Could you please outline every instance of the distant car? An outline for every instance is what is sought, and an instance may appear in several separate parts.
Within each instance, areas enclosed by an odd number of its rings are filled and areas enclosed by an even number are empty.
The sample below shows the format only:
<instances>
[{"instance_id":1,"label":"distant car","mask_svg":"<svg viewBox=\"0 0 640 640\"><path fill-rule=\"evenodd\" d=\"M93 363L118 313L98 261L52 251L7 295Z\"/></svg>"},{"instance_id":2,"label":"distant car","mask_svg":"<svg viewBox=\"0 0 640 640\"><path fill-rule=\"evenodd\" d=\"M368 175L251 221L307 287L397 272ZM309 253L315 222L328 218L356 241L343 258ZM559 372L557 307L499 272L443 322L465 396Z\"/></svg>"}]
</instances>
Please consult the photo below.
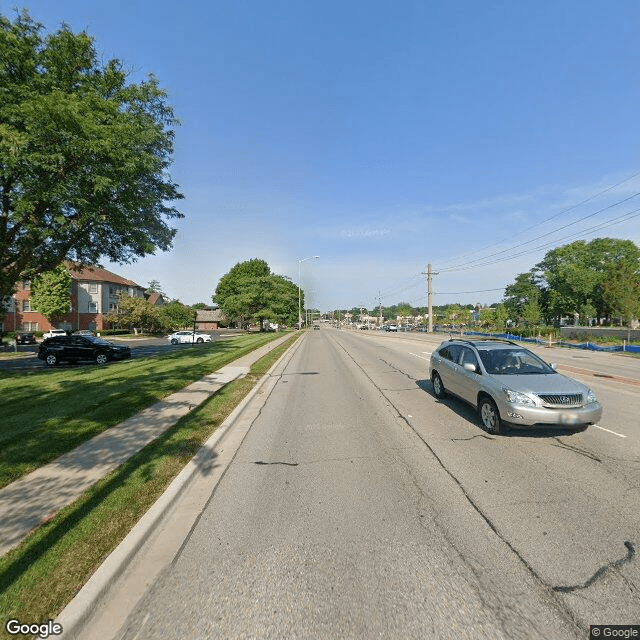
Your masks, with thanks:
<instances>
[{"instance_id":1,"label":"distant car","mask_svg":"<svg viewBox=\"0 0 640 640\"><path fill-rule=\"evenodd\" d=\"M388 325L385 330L389 332L397 332L398 330L397 326L395 325Z\"/></svg>"},{"instance_id":2,"label":"distant car","mask_svg":"<svg viewBox=\"0 0 640 640\"><path fill-rule=\"evenodd\" d=\"M368 330L368 326L366 325L361 325L360 328L360 330Z\"/></svg>"},{"instance_id":3,"label":"distant car","mask_svg":"<svg viewBox=\"0 0 640 640\"><path fill-rule=\"evenodd\" d=\"M37 342L35 334L30 332L24 332L16 335L16 344L36 344Z\"/></svg>"},{"instance_id":4,"label":"distant car","mask_svg":"<svg viewBox=\"0 0 640 640\"><path fill-rule=\"evenodd\" d=\"M545 362L534 353L515 343L505 341L452 339L444 341L431 355L429 373L435 396L440 399L449 394L456 396L477 409L486 432L500 434L503 424L515 427L553 427L580 430L598 422L602 414L602 408L593 391L583 384L556 372L554 366Z\"/></svg>"},{"instance_id":5,"label":"distant car","mask_svg":"<svg viewBox=\"0 0 640 640\"><path fill-rule=\"evenodd\" d=\"M82 335L64 335L45 339L40 345L37 357L42 360L49 366L54 366L63 361L71 362L82 361L93 361L101 366L111 360L120 360L132 357L130 347L122 345L116 345L101 338Z\"/></svg>"},{"instance_id":6,"label":"distant car","mask_svg":"<svg viewBox=\"0 0 640 640\"><path fill-rule=\"evenodd\" d=\"M313 327L314 330L319 330L320 328L321 327L317 324L314 324Z\"/></svg>"},{"instance_id":7,"label":"distant car","mask_svg":"<svg viewBox=\"0 0 640 640\"><path fill-rule=\"evenodd\" d=\"M79 335L94 336L96 335L95 332L94 332L90 330L81 330L73 332L73 335Z\"/></svg>"},{"instance_id":8,"label":"distant car","mask_svg":"<svg viewBox=\"0 0 640 640\"><path fill-rule=\"evenodd\" d=\"M208 334L184 330L175 332L169 335L168 339L171 344L190 343L190 344L197 343L211 342L211 336Z\"/></svg>"},{"instance_id":9,"label":"distant car","mask_svg":"<svg viewBox=\"0 0 640 640\"><path fill-rule=\"evenodd\" d=\"M50 329L49 331L44 333L43 335L43 339L50 338L58 336L65 336L67 335L67 331L62 329Z\"/></svg>"}]
</instances>

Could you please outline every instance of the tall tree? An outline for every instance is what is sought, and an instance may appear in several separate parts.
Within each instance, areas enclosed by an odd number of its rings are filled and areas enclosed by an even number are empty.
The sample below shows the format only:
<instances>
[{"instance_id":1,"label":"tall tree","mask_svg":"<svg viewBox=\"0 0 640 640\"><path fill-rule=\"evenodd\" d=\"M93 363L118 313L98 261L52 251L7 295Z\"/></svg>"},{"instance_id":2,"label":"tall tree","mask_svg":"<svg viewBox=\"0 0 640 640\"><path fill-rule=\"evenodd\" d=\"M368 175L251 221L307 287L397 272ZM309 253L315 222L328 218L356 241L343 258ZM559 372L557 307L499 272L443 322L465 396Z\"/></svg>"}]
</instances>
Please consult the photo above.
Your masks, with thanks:
<instances>
[{"instance_id":1,"label":"tall tree","mask_svg":"<svg viewBox=\"0 0 640 640\"><path fill-rule=\"evenodd\" d=\"M532 272L529 272L517 275L514 283L507 286L505 292L504 303L510 315L514 320L523 318L526 309L529 304L529 311L532 309L531 302L537 307L541 297L541 291L536 283Z\"/></svg>"},{"instance_id":2,"label":"tall tree","mask_svg":"<svg viewBox=\"0 0 640 640\"><path fill-rule=\"evenodd\" d=\"M35 278L31 283L30 300L32 308L47 318L51 322L68 314L71 303L71 290L72 278L67 268L62 264L53 270L43 273Z\"/></svg>"},{"instance_id":3,"label":"tall tree","mask_svg":"<svg viewBox=\"0 0 640 640\"><path fill-rule=\"evenodd\" d=\"M298 287L288 279L272 273L266 261L259 259L254 259L235 264L231 270L220 279L213 297L227 317L243 324L248 321L259 322L261 326L266 319L287 323L297 319L298 299Z\"/></svg>"},{"instance_id":4,"label":"tall tree","mask_svg":"<svg viewBox=\"0 0 640 640\"><path fill-rule=\"evenodd\" d=\"M640 260L640 249L632 241L609 238L598 238L588 242L580 240L549 251L541 262L536 265L532 271L535 281L539 282L546 297L545 301L548 315L557 319L564 316L587 311L591 307L600 318L607 315L607 305L603 297L603 285L606 273L622 261L627 261L636 265Z\"/></svg>"},{"instance_id":5,"label":"tall tree","mask_svg":"<svg viewBox=\"0 0 640 640\"><path fill-rule=\"evenodd\" d=\"M632 321L640 316L640 263L624 260L607 271L603 284L603 297L612 315L621 318L627 326L629 340Z\"/></svg>"},{"instance_id":6,"label":"tall tree","mask_svg":"<svg viewBox=\"0 0 640 640\"><path fill-rule=\"evenodd\" d=\"M148 294L154 293L158 293L164 297L167 297L167 295L164 291L161 284L158 280L152 279L148 284L148 286L145 292Z\"/></svg>"},{"instance_id":7,"label":"tall tree","mask_svg":"<svg viewBox=\"0 0 640 640\"><path fill-rule=\"evenodd\" d=\"M102 63L87 32L73 33L67 25L48 35L43 35L43 26L33 21L25 10L12 21L0 14L0 299L11 294L17 280L53 269L65 259L94 264L105 258L124 264L158 250L170 250L175 231L166 221L184 216L170 203L183 197L167 174L172 159L175 118L164 93L153 76L140 83L129 83L121 62L115 59Z\"/></svg>"}]
</instances>

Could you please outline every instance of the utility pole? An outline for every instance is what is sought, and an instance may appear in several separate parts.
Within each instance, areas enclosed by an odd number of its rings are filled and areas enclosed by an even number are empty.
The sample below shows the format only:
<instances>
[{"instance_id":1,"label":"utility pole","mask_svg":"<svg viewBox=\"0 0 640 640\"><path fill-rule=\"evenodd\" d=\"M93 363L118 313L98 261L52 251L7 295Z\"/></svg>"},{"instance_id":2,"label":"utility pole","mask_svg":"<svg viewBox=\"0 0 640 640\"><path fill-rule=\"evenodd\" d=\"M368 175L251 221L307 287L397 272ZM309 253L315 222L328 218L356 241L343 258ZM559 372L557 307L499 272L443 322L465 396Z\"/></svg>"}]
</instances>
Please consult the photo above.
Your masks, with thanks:
<instances>
[{"instance_id":1,"label":"utility pole","mask_svg":"<svg viewBox=\"0 0 640 640\"><path fill-rule=\"evenodd\" d=\"M433 274L432 270L432 266L429 262L427 269L427 279L428 301L428 333L433 333L432 303L433 290L432 283L432 278Z\"/></svg>"}]
</instances>

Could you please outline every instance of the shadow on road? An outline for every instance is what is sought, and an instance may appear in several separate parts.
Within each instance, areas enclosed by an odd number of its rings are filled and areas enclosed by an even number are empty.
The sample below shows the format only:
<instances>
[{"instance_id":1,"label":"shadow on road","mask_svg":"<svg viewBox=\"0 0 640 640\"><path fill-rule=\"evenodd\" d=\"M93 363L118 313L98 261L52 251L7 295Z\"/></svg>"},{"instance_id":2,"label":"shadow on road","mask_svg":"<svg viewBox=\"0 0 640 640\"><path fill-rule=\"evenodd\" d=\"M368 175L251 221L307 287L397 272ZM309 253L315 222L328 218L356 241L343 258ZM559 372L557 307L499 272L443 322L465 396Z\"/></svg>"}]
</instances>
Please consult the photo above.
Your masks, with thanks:
<instances>
[{"instance_id":1,"label":"shadow on road","mask_svg":"<svg viewBox=\"0 0 640 640\"><path fill-rule=\"evenodd\" d=\"M416 384L419 388L432 396L436 402L443 404L459 416L478 428L483 430L478 414L470 405L463 401L450 396L440 399L435 396L431 380L427 379L417 380ZM570 428L564 428L551 426L545 427L538 427L518 428L503 424L503 430L498 437L527 437L550 438L561 436L573 435L585 431L588 427Z\"/></svg>"}]
</instances>

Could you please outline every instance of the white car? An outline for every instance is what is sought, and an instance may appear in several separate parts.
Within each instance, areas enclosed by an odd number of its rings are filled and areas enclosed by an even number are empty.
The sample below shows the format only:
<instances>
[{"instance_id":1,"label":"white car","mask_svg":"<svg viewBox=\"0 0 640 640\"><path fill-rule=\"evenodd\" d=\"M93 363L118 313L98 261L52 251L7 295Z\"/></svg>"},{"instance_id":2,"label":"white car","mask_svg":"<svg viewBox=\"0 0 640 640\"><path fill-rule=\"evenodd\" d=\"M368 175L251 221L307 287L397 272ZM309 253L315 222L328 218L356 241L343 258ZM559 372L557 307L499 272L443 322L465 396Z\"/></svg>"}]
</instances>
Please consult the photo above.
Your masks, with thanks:
<instances>
[{"instance_id":1,"label":"white car","mask_svg":"<svg viewBox=\"0 0 640 640\"><path fill-rule=\"evenodd\" d=\"M43 339L50 338L58 336L65 336L67 335L67 331L62 329L50 329L49 331L44 333L43 335Z\"/></svg>"},{"instance_id":2,"label":"white car","mask_svg":"<svg viewBox=\"0 0 640 640\"><path fill-rule=\"evenodd\" d=\"M171 344L190 343L190 344L197 343L211 342L211 336L207 334L195 332L187 330L177 331L167 337Z\"/></svg>"}]
</instances>

